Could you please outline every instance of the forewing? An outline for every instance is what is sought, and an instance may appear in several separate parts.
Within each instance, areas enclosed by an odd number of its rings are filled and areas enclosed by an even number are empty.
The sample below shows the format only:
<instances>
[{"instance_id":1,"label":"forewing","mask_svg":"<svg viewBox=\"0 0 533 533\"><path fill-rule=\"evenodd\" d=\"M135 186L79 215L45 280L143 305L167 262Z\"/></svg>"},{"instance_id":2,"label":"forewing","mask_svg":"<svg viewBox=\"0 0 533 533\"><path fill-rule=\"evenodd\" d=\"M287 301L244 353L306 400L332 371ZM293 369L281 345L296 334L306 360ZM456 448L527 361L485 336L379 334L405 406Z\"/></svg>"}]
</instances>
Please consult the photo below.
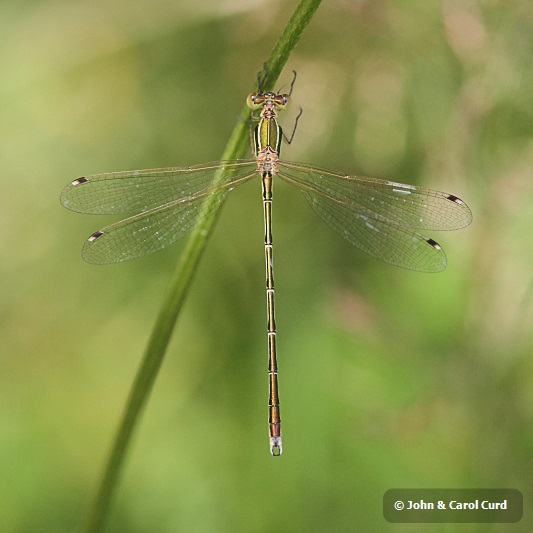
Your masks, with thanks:
<instances>
[{"instance_id":1,"label":"forewing","mask_svg":"<svg viewBox=\"0 0 533 533\"><path fill-rule=\"evenodd\" d=\"M176 200L131 217L111 225L91 235L83 247L82 256L87 262L100 264L120 262L150 254L172 244L193 230L208 216L218 209L225 196L232 188L248 180L256 175L256 170L248 168L248 172L218 188L210 189L204 193Z\"/></svg>"},{"instance_id":2,"label":"forewing","mask_svg":"<svg viewBox=\"0 0 533 533\"><path fill-rule=\"evenodd\" d=\"M443 270L446 266L446 255L437 242L416 232L393 225L382 220L371 218L366 215L352 209L346 205L335 201L327 196L314 193L307 189L301 189L311 206L327 225L355 246L370 255L391 264L407 269L425 272L437 272Z\"/></svg>"},{"instance_id":3,"label":"forewing","mask_svg":"<svg viewBox=\"0 0 533 533\"><path fill-rule=\"evenodd\" d=\"M218 170L220 176L216 186L221 187L228 186L233 182L238 182L243 176L248 174L257 166L254 160L237 160L233 161L222 161L189 167L176 167L135 171L129 171L99 174L80 178L68 185L61 194L61 202L66 208L78 212L92 214L137 214L176 201L201 195L215 186L213 180Z\"/></svg>"},{"instance_id":4,"label":"forewing","mask_svg":"<svg viewBox=\"0 0 533 533\"><path fill-rule=\"evenodd\" d=\"M409 228L415 230L453 230L463 228L471 223L472 215L468 206L459 198L450 194L426 188L373 178L358 176L347 176L309 165L279 161L278 166L281 176L301 189L322 196L351 211L373 220L388 223L401 228Z\"/></svg>"}]
</instances>

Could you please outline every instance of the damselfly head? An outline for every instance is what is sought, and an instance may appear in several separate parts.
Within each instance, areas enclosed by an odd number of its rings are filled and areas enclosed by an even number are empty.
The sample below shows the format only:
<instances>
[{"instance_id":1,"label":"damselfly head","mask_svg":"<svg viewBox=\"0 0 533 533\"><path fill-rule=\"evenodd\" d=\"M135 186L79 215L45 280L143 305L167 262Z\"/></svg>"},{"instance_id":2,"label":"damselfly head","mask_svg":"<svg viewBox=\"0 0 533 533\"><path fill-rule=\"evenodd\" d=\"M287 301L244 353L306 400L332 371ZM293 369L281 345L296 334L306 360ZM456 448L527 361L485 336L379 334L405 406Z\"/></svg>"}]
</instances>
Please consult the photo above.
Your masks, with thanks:
<instances>
[{"instance_id":1,"label":"damselfly head","mask_svg":"<svg viewBox=\"0 0 533 533\"><path fill-rule=\"evenodd\" d=\"M246 101L247 105L253 110L256 110L262 107L266 104L271 104L275 105L278 109L285 109L290 105L291 99L288 94L277 94L273 92L269 92L261 93L254 92L249 94Z\"/></svg>"}]
</instances>

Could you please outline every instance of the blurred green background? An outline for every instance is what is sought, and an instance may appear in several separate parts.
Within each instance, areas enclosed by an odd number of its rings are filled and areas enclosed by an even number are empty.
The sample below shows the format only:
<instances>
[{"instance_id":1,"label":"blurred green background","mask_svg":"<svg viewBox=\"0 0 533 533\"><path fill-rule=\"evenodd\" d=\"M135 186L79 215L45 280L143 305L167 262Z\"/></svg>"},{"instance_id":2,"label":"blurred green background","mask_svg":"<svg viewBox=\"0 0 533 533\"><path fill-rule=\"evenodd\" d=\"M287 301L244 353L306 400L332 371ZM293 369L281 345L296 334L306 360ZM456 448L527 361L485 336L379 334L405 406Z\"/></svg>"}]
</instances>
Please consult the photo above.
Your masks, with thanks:
<instances>
[{"instance_id":1,"label":"blurred green background","mask_svg":"<svg viewBox=\"0 0 533 533\"><path fill-rule=\"evenodd\" d=\"M298 71L293 110L281 118L290 130L298 105L305 109L293 144L282 151L286 159L442 189L466 199L474 214L473 226L459 232L430 235L444 246L450 263L444 273L433 275L404 271L368 257L331 232L318 218L298 191L280 182L275 186L274 225L277 320L284 455L274 460L268 452L266 326L261 192L259 182L248 184L231 194L208 246L134 442L106 529L111 532L348 531L533 531L533 237L533 8L529 1L325 0L300 42L277 86L290 82L292 69ZM256 75L297 3L293 1L90 0L33 2L3 0L0 21L0 290L0 532L60 532L77 530L85 520L129 390L182 245L130 263L110 266L85 265L79 252L86 237L115 218L78 215L61 208L58 194L71 179L97 172L201 163L218 159ZM524 492L524 519L512 525L390 525L382 516L382 493L397 487L512 487Z\"/></svg>"}]
</instances>

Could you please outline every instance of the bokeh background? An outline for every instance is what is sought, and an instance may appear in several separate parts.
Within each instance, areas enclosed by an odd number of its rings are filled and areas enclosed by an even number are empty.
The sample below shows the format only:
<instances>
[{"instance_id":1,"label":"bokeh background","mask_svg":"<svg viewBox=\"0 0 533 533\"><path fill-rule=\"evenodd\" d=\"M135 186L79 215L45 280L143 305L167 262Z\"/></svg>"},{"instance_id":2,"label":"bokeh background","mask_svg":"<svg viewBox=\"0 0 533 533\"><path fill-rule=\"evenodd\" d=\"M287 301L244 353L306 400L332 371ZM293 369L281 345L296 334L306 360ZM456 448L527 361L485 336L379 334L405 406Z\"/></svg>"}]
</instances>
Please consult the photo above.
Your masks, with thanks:
<instances>
[{"instance_id":1,"label":"bokeh background","mask_svg":"<svg viewBox=\"0 0 533 533\"><path fill-rule=\"evenodd\" d=\"M531 531L533 527L533 237L533 12L531 2L510 0L455 1L325 0L289 61L277 87L290 82L292 68L298 72L293 109L282 121L291 129L298 105L304 110L293 144L283 149L286 159L442 189L466 199L474 214L474 223L464 231L430 235L443 245L450 261L446 272L431 275L401 270L368 257L331 232L314 214L299 191L279 182L275 187L274 228L277 319L284 453L278 460L269 455L266 420L267 370L262 211L259 181L235 190L228 199L204 257L133 444L106 529L111 532L346 531ZM201 163L218 159L258 71L297 3L293 1L60 0L40 2L3 0L0 21L0 290L0 532L77 531L85 520L129 390L182 245L127 264L98 266L84 264L79 253L86 236L115 219L74 214L59 206L59 193L71 179L97 172ZM510 487L524 492L524 520L513 525L393 525L382 519L382 493L394 487Z\"/></svg>"}]
</instances>

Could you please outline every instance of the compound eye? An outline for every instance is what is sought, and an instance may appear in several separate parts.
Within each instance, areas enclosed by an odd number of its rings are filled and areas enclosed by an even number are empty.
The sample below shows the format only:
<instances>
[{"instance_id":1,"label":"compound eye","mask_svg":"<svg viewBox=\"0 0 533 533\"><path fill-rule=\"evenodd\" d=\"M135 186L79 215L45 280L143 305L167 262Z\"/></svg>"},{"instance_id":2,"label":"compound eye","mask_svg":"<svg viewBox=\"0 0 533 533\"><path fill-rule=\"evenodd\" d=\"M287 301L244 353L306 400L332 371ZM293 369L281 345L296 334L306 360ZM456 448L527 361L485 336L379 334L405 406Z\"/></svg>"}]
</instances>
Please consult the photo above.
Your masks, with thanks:
<instances>
[{"instance_id":1,"label":"compound eye","mask_svg":"<svg viewBox=\"0 0 533 533\"><path fill-rule=\"evenodd\" d=\"M285 109L289 106L291 102L291 97L287 94L279 94L275 97L274 101L277 107L281 109Z\"/></svg>"},{"instance_id":2,"label":"compound eye","mask_svg":"<svg viewBox=\"0 0 533 533\"><path fill-rule=\"evenodd\" d=\"M247 105L253 110L259 109L263 104L265 99L263 95L258 93L253 93L249 94L246 100Z\"/></svg>"}]
</instances>

